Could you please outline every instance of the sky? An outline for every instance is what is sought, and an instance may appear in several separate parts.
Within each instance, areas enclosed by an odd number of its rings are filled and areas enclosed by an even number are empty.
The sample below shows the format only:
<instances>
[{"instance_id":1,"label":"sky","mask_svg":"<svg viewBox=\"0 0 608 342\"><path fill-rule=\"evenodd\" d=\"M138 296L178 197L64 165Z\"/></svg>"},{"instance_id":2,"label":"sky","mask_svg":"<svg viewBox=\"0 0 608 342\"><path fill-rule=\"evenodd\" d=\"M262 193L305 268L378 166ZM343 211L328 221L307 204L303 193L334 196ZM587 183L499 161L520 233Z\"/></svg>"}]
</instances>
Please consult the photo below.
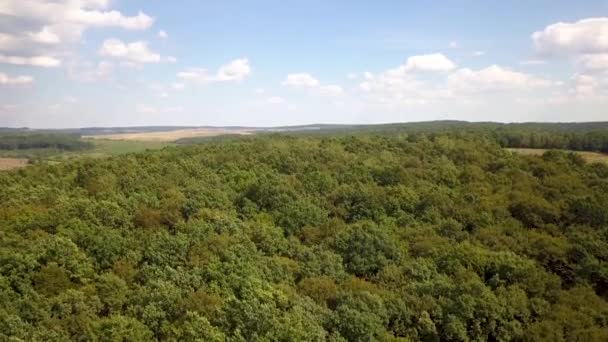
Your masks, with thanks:
<instances>
[{"instance_id":1,"label":"sky","mask_svg":"<svg viewBox=\"0 0 608 342\"><path fill-rule=\"evenodd\" d=\"M305 1L267 0L252 1L150 0L0 0L0 126L42 128L160 125L269 126L321 123L375 123L447 120L518 122L529 121L608 121L608 1L537 0L533 1L411 1L309 0Z\"/></svg>"}]
</instances>

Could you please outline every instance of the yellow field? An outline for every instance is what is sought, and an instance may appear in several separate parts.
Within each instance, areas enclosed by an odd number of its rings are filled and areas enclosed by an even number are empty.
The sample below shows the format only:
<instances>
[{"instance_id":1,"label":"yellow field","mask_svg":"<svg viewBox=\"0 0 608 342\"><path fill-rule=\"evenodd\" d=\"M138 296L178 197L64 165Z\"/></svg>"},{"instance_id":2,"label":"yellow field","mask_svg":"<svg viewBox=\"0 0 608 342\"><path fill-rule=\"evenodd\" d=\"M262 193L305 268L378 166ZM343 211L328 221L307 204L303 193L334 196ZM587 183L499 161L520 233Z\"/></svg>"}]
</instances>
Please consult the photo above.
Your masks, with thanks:
<instances>
[{"instance_id":1,"label":"yellow field","mask_svg":"<svg viewBox=\"0 0 608 342\"><path fill-rule=\"evenodd\" d=\"M573 152L578 154L582 156L586 161L591 163L596 162L608 163L608 154L604 154L595 152L577 151L565 151L568 152ZM520 154L525 155L541 155L547 151L547 149L542 149L520 148L507 148L509 151Z\"/></svg>"},{"instance_id":2,"label":"yellow field","mask_svg":"<svg viewBox=\"0 0 608 342\"><path fill-rule=\"evenodd\" d=\"M92 139L115 140L142 141L171 142L182 138L203 137L209 137L230 134L250 134L253 132L245 129L203 128L198 128L194 129L184 129L160 132L142 132L124 133L101 135L82 136L83 138Z\"/></svg>"},{"instance_id":3,"label":"yellow field","mask_svg":"<svg viewBox=\"0 0 608 342\"><path fill-rule=\"evenodd\" d=\"M15 158L0 158L0 170L8 170L27 166L28 161L27 159Z\"/></svg>"}]
</instances>

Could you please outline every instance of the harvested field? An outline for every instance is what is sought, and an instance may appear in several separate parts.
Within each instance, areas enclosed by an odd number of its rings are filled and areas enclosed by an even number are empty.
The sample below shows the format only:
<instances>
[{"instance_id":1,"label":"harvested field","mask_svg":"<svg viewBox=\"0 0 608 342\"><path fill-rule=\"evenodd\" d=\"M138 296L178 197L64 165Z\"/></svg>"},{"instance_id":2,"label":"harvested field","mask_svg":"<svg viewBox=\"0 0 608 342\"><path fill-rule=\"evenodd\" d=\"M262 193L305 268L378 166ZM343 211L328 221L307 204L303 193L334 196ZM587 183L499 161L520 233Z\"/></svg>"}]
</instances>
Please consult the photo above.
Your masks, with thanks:
<instances>
[{"instance_id":1,"label":"harvested field","mask_svg":"<svg viewBox=\"0 0 608 342\"><path fill-rule=\"evenodd\" d=\"M15 158L0 158L0 170L8 170L27 166L28 165L28 161L27 159Z\"/></svg>"},{"instance_id":2,"label":"harvested field","mask_svg":"<svg viewBox=\"0 0 608 342\"><path fill-rule=\"evenodd\" d=\"M220 128L216 129L212 128L197 128L195 129L184 129L160 132L139 132L127 133L109 134L85 136L83 138L93 139L116 140L148 141L169 142L184 138L201 137L209 137L230 134L251 134L252 130L240 129L230 129Z\"/></svg>"}]
</instances>

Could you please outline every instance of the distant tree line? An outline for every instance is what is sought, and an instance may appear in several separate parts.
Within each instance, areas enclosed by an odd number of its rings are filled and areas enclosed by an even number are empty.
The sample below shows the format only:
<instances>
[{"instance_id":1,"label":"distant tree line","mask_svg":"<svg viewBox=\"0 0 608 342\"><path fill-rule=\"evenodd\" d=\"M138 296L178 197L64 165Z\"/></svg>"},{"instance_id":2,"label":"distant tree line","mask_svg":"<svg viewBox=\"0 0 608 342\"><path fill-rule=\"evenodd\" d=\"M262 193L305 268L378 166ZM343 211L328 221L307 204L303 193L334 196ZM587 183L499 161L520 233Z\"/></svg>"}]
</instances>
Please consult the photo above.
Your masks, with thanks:
<instances>
[{"instance_id":1,"label":"distant tree line","mask_svg":"<svg viewBox=\"0 0 608 342\"><path fill-rule=\"evenodd\" d=\"M0 150L17 150L40 149L53 149L69 151L76 151L89 149L93 147L92 143L82 140L79 135L71 134L43 133L7 133L5 134L0 134Z\"/></svg>"},{"instance_id":2,"label":"distant tree line","mask_svg":"<svg viewBox=\"0 0 608 342\"><path fill-rule=\"evenodd\" d=\"M510 130L498 129L492 133L501 146L515 148L531 148L554 149L564 149L580 151L588 151L608 153L608 130L604 131L578 132L550 132L517 130Z\"/></svg>"}]
</instances>

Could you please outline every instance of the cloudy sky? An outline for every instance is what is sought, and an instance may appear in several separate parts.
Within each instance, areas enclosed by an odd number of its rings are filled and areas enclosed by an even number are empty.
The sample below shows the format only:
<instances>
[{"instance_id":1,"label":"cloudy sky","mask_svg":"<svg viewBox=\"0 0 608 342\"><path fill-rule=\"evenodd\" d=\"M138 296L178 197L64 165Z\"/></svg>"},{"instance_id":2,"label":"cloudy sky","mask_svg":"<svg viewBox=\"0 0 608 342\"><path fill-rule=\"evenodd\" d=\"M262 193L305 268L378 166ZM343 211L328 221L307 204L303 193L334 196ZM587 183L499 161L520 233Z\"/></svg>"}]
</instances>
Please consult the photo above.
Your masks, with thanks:
<instances>
[{"instance_id":1,"label":"cloudy sky","mask_svg":"<svg viewBox=\"0 0 608 342\"><path fill-rule=\"evenodd\" d=\"M309 0L305 1L93 0L0 0L0 126L57 127L155 125L249 125L262 126L315 123L374 123L450 119L478 121L589 121L608 120L608 1L466 1L397 1Z\"/></svg>"}]
</instances>

